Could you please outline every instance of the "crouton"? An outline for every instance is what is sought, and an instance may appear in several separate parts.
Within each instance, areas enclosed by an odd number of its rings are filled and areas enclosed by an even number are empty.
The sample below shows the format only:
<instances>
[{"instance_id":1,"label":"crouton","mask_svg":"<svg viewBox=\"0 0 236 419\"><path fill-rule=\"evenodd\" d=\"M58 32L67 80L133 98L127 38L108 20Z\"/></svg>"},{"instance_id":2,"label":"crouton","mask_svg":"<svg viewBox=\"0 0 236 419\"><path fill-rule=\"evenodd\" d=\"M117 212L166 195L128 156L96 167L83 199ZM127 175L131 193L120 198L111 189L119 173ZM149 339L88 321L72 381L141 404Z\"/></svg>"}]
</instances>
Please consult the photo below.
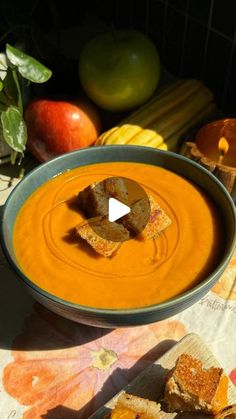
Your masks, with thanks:
<instances>
[{"instance_id":1,"label":"crouton","mask_svg":"<svg viewBox=\"0 0 236 419\"><path fill-rule=\"evenodd\" d=\"M158 237L162 231L166 229L172 222L168 215L165 212L156 201L152 196L149 196L150 210L150 214L148 222L145 228L142 233L147 239L154 239Z\"/></svg>"},{"instance_id":2,"label":"crouton","mask_svg":"<svg viewBox=\"0 0 236 419\"><path fill-rule=\"evenodd\" d=\"M86 217L91 218L89 217L104 216L108 216L108 202L106 194L104 187L104 183L100 182L98 183L94 183L85 188L83 191L79 192L78 197L78 203L79 207Z\"/></svg>"},{"instance_id":3,"label":"crouton","mask_svg":"<svg viewBox=\"0 0 236 419\"><path fill-rule=\"evenodd\" d=\"M112 177L98 183L91 184L78 194L78 203L81 210L89 220L89 226L87 221L76 227L77 233L91 245L97 253L110 258L118 249L117 244L118 241L122 242L141 233L148 239L154 239L166 228L171 224L171 220L153 197L141 198L129 205L129 199L127 187L125 180L121 178ZM131 210L129 214L112 223L108 221L109 199L112 197L130 206ZM137 194L133 193L134 197Z\"/></svg>"},{"instance_id":4,"label":"crouton","mask_svg":"<svg viewBox=\"0 0 236 419\"><path fill-rule=\"evenodd\" d=\"M158 237L160 233L164 230L170 225L172 221L165 212L155 200L152 196L147 197L149 198L144 198L134 203L131 207L131 212L122 218L120 222L130 231L131 235L137 235L142 232L143 236L149 239L154 239ZM147 216L147 220L145 220L145 215Z\"/></svg>"},{"instance_id":5,"label":"crouton","mask_svg":"<svg viewBox=\"0 0 236 419\"><path fill-rule=\"evenodd\" d=\"M187 354L182 354L178 359L175 366L168 376L165 387L164 401L166 402L169 412L184 411L196 411L213 415L219 413L227 404L227 392L228 380L226 376L224 376L222 368L216 368L212 367L207 370L203 368L201 361Z\"/></svg>"},{"instance_id":6,"label":"crouton","mask_svg":"<svg viewBox=\"0 0 236 419\"><path fill-rule=\"evenodd\" d=\"M124 179L112 177L100 182L91 184L78 194L78 203L81 210L85 215L87 217L94 217L99 216L108 217L108 201L110 197L112 197L124 203L124 204L128 204L128 193L125 184Z\"/></svg>"},{"instance_id":7,"label":"crouton","mask_svg":"<svg viewBox=\"0 0 236 419\"><path fill-rule=\"evenodd\" d=\"M129 233L122 225L115 223L111 223L105 219L105 220L100 217L95 218L84 221L77 226L75 228L76 233L83 239L99 254L105 257L110 257L118 250L121 245L121 241L129 239ZM109 240L109 237L113 239L114 240ZM99 233L101 234L96 234L96 232ZM102 237L108 238L106 239Z\"/></svg>"},{"instance_id":8,"label":"crouton","mask_svg":"<svg viewBox=\"0 0 236 419\"><path fill-rule=\"evenodd\" d=\"M150 207L149 200L148 198L144 198L137 201L129 207L131 209L130 213L120 219L119 222L121 223L130 231L131 235L137 235L141 232L142 232L146 225L148 221L150 214Z\"/></svg>"},{"instance_id":9,"label":"crouton","mask_svg":"<svg viewBox=\"0 0 236 419\"><path fill-rule=\"evenodd\" d=\"M129 198L127 189L123 178L111 177L112 178L108 178L103 181L104 187L104 189L108 198L112 197L122 202L127 205L129 205L129 201L128 198Z\"/></svg>"}]
</instances>

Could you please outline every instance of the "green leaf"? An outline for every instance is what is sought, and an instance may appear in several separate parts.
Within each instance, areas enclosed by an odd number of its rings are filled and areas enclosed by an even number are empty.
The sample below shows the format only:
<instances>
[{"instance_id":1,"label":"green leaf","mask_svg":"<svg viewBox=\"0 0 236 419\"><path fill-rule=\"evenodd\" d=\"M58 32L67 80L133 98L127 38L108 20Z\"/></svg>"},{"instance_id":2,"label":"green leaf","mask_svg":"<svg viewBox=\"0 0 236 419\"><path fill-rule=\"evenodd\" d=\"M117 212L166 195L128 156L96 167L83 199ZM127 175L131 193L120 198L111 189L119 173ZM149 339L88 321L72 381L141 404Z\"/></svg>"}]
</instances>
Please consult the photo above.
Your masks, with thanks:
<instances>
[{"instance_id":1,"label":"green leaf","mask_svg":"<svg viewBox=\"0 0 236 419\"><path fill-rule=\"evenodd\" d=\"M50 70L38 61L32 57L23 52L18 49L11 46L12 45L6 44L6 51L7 57L11 64L17 67L18 70L22 77L26 78L26 79L36 83L41 83L45 82L50 78L52 74L51 70Z\"/></svg>"},{"instance_id":2,"label":"green leaf","mask_svg":"<svg viewBox=\"0 0 236 419\"><path fill-rule=\"evenodd\" d=\"M27 140L27 131L26 126L20 111L15 107L9 106L6 111L3 111L1 115L1 119L3 132L3 136L5 141L14 151L22 153L25 149L25 145Z\"/></svg>"},{"instance_id":3,"label":"green leaf","mask_svg":"<svg viewBox=\"0 0 236 419\"><path fill-rule=\"evenodd\" d=\"M16 70L12 70L12 72L13 80L14 80L17 93L17 103L19 111L23 114L23 107L22 94L22 90L18 78Z\"/></svg>"},{"instance_id":4,"label":"green leaf","mask_svg":"<svg viewBox=\"0 0 236 419\"><path fill-rule=\"evenodd\" d=\"M3 88L3 83L0 79L0 92Z\"/></svg>"},{"instance_id":5,"label":"green leaf","mask_svg":"<svg viewBox=\"0 0 236 419\"><path fill-rule=\"evenodd\" d=\"M12 68L8 67L7 74L3 82L5 95L6 95L11 105L16 106L18 106L19 102L19 97L21 93L19 86L19 82L17 85L18 80L16 79L17 75L16 76L16 71L11 69Z\"/></svg>"},{"instance_id":6,"label":"green leaf","mask_svg":"<svg viewBox=\"0 0 236 419\"><path fill-rule=\"evenodd\" d=\"M11 104L9 100L4 91L3 89L0 93L0 104L8 106Z\"/></svg>"},{"instance_id":7,"label":"green leaf","mask_svg":"<svg viewBox=\"0 0 236 419\"><path fill-rule=\"evenodd\" d=\"M6 70L7 69L7 65L2 61L4 60L0 60L0 67L4 67L2 68ZM1 55L1 54L0 53L0 55Z\"/></svg>"}]
</instances>

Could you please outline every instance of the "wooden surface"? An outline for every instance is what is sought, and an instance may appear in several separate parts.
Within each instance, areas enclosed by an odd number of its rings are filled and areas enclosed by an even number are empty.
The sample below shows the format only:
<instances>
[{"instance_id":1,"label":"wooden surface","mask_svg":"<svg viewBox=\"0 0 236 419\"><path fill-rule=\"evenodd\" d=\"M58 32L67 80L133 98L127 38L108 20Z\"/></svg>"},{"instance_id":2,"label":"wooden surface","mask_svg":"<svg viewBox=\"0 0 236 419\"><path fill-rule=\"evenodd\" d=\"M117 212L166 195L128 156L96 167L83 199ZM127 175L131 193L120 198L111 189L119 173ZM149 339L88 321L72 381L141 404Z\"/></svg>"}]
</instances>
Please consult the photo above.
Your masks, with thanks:
<instances>
[{"instance_id":1,"label":"wooden surface","mask_svg":"<svg viewBox=\"0 0 236 419\"><path fill-rule=\"evenodd\" d=\"M155 401L159 401L162 399L164 384L164 379L167 371L173 368L179 355L185 352L201 360L205 368L214 367L223 367L214 356L213 354L201 338L201 337L194 333L192 333L187 335L177 344L154 363L147 368L132 381L124 390L129 393ZM91 419L101 419L113 408L120 393L119 393L89 418ZM209 415L189 413L163 413L162 418L172 418L176 417L185 419L198 418L209 418ZM235 387L229 380L228 399L230 404L236 403L236 391Z\"/></svg>"},{"instance_id":2,"label":"wooden surface","mask_svg":"<svg viewBox=\"0 0 236 419\"><path fill-rule=\"evenodd\" d=\"M205 168L214 174L223 184L229 192L236 203L236 168L228 167L221 164L217 163L210 159L204 156L200 150L195 142L191 142L187 141L183 145L180 152L183 155L198 163Z\"/></svg>"}]
</instances>

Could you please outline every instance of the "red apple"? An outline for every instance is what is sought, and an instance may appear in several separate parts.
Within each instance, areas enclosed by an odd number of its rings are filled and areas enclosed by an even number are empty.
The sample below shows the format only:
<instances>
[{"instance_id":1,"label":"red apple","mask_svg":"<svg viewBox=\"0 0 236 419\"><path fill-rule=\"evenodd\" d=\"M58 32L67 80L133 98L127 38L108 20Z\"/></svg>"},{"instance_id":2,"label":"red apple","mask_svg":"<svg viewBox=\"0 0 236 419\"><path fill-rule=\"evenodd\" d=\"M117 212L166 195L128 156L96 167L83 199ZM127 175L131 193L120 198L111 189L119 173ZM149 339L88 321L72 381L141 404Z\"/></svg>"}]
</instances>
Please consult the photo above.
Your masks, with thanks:
<instances>
[{"instance_id":1,"label":"red apple","mask_svg":"<svg viewBox=\"0 0 236 419\"><path fill-rule=\"evenodd\" d=\"M27 146L34 156L40 161L46 161L58 155L84 147L89 146L94 143L100 132L101 125L99 117L93 105L86 102L82 102L78 103L74 102L43 99L37 99L28 104L25 110L24 117L27 125L28 137Z\"/></svg>"}]
</instances>

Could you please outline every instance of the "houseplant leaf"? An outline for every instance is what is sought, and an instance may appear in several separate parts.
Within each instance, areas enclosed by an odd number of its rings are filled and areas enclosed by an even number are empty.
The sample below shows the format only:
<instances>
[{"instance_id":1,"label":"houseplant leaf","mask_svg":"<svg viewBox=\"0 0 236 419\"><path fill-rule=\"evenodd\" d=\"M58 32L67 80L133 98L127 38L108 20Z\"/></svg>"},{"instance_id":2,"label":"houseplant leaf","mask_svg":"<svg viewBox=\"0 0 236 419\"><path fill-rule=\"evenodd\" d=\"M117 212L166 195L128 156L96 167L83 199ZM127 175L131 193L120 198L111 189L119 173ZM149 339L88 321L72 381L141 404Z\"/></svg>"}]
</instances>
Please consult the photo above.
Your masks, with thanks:
<instances>
[{"instance_id":1,"label":"houseplant leaf","mask_svg":"<svg viewBox=\"0 0 236 419\"><path fill-rule=\"evenodd\" d=\"M33 82L37 83L41 83L45 82L50 78L52 74L51 70L50 70L38 61L27 54L15 48L8 44L6 46L6 51L7 57L11 64L17 67L18 70L22 77Z\"/></svg>"},{"instance_id":2,"label":"houseplant leaf","mask_svg":"<svg viewBox=\"0 0 236 419\"><path fill-rule=\"evenodd\" d=\"M25 149L25 145L27 140L27 131L26 126L20 111L14 106L9 106L5 112L4 110L1 114L2 131L5 142L11 147L14 151L22 153Z\"/></svg>"},{"instance_id":3,"label":"houseplant leaf","mask_svg":"<svg viewBox=\"0 0 236 419\"><path fill-rule=\"evenodd\" d=\"M19 96L21 96L21 94L19 84L15 70L13 70L9 67L8 67L6 76L3 83L4 83L4 91L11 105L19 106Z\"/></svg>"}]
</instances>

